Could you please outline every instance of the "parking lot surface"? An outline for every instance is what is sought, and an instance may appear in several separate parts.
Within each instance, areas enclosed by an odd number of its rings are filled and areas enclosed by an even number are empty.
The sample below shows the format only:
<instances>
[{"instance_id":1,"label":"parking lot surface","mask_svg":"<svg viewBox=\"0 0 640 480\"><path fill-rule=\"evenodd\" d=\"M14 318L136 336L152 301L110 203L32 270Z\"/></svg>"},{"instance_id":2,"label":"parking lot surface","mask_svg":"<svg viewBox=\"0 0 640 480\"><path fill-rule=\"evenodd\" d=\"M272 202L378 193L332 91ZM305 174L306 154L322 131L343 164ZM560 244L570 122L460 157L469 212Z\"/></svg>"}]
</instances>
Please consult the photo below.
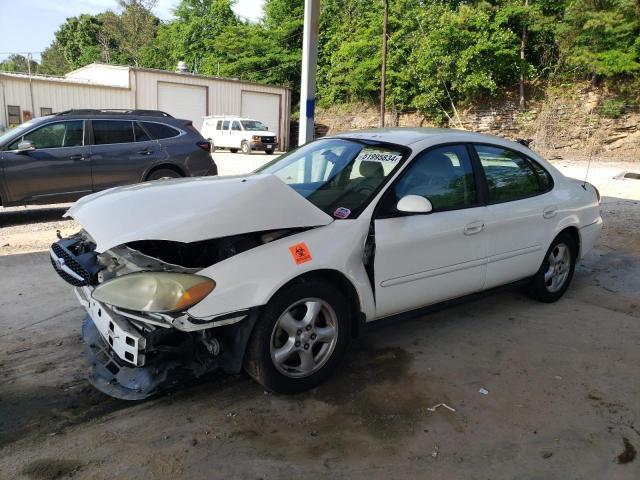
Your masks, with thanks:
<instances>
[{"instance_id":1,"label":"parking lot surface","mask_svg":"<svg viewBox=\"0 0 640 480\"><path fill-rule=\"evenodd\" d=\"M632 457L640 442L640 180L613 179L618 173L640 168L635 164L592 164L589 180L601 190L604 230L598 246L577 268L574 282L564 298L554 304L539 304L518 291L496 293L440 312L373 330L353 343L344 362L327 382L311 392L293 396L269 395L246 376L210 375L178 390L136 404L115 400L95 391L85 379L86 369L79 341L79 327L84 315L70 289L52 270L46 250L59 229L66 235L78 228L72 220L61 220L65 206L0 209L0 375L0 478L154 479L315 478L393 478L494 479L640 478L640 459ZM262 154L247 156L216 151L220 174L242 174L273 158ZM584 177L586 163L562 161L555 164L569 176Z\"/></svg>"}]
</instances>

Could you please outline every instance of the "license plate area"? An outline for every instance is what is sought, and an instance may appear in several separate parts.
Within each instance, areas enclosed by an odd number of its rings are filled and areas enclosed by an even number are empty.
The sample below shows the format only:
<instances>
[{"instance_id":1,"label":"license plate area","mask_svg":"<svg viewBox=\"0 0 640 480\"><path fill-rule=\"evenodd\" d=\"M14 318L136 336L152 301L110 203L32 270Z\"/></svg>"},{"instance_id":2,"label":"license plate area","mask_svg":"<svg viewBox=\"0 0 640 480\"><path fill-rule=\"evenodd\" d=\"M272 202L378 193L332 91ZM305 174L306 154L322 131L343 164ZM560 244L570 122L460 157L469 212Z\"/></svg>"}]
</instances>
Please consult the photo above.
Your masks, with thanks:
<instances>
[{"instance_id":1,"label":"license plate area","mask_svg":"<svg viewBox=\"0 0 640 480\"><path fill-rule=\"evenodd\" d=\"M144 350L146 347L146 339L125 319L95 300L91 296L91 291L88 287L76 288L76 293L80 302L85 308L99 332L112 351L123 361L135 366L143 366L145 362Z\"/></svg>"}]
</instances>

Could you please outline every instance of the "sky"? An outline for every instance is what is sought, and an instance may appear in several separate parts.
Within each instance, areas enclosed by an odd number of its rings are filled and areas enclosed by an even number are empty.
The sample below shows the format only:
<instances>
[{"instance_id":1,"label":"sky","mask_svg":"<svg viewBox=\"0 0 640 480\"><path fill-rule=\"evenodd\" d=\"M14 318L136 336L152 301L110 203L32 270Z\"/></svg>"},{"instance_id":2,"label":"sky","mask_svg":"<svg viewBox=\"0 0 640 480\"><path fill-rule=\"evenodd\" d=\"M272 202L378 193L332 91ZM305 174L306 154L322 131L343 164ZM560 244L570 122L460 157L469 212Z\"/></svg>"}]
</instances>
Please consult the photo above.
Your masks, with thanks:
<instances>
[{"instance_id":1,"label":"sky","mask_svg":"<svg viewBox=\"0 0 640 480\"><path fill-rule=\"evenodd\" d=\"M116 0L0 0L0 61L12 53L34 52L34 59L39 60L39 55L51 42L58 27L69 17L76 16L83 13L95 14L110 9L116 10ZM261 16L263 0L237 0L234 9L236 14L251 20L256 20ZM163 20L169 20L172 16L172 9L177 6L180 0L159 0L154 13Z\"/></svg>"}]
</instances>

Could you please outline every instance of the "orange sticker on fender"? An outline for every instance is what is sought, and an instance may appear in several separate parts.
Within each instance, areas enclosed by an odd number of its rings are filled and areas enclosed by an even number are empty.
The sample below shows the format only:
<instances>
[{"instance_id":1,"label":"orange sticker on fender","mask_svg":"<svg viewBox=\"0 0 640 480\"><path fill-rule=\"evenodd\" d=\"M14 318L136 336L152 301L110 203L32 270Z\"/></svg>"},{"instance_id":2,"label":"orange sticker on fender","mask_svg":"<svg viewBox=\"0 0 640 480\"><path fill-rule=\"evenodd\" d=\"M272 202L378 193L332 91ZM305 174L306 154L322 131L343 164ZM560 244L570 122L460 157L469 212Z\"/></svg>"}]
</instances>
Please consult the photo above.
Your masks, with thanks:
<instances>
[{"instance_id":1,"label":"orange sticker on fender","mask_svg":"<svg viewBox=\"0 0 640 480\"><path fill-rule=\"evenodd\" d=\"M289 247L290 252L296 264L300 265L307 262L312 260L310 252L306 244L304 243L300 243Z\"/></svg>"}]
</instances>

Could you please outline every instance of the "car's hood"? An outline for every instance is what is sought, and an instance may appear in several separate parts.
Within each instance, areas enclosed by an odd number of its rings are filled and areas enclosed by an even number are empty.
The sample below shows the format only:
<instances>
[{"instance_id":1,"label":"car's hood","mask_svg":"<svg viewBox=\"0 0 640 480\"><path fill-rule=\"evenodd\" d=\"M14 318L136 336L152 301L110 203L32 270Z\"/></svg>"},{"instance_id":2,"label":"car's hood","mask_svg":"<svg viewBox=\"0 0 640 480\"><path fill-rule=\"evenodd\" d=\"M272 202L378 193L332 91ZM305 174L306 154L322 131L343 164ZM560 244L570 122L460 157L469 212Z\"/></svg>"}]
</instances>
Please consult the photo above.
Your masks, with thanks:
<instances>
[{"instance_id":1,"label":"car's hood","mask_svg":"<svg viewBox=\"0 0 640 480\"><path fill-rule=\"evenodd\" d=\"M65 216L75 218L96 242L98 252L103 252L119 245L138 240L166 240L182 242L192 242L246 233L286 228L313 227L329 224L334 220L279 179L271 174L254 174L243 176L219 177L204 177L185 179L163 180L115 188L87 196L79 200L66 212Z\"/></svg>"}]
</instances>

